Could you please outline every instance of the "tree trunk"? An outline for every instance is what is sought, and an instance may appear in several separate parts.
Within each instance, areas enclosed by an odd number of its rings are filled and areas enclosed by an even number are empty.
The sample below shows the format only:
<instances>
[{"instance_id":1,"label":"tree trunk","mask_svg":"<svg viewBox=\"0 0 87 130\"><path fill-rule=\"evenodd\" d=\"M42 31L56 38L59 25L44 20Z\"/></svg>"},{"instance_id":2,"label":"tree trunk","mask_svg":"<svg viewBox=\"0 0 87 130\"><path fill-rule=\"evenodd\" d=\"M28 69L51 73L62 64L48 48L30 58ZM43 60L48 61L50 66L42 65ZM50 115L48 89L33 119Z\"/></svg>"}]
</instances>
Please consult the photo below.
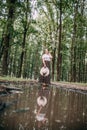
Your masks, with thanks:
<instances>
[{"instance_id":1,"label":"tree trunk","mask_svg":"<svg viewBox=\"0 0 87 130\"><path fill-rule=\"evenodd\" d=\"M59 81L61 77L61 71L62 57L62 52L61 54L62 49L61 40L62 26L62 18L61 20L62 14L62 0L60 0L60 20L59 33L59 41L58 50L57 63L57 81Z\"/></svg>"},{"instance_id":2,"label":"tree trunk","mask_svg":"<svg viewBox=\"0 0 87 130\"><path fill-rule=\"evenodd\" d=\"M53 55L52 62L52 80L54 81L55 68L55 58L56 52L56 48L53 49L52 57Z\"/></svg>"},{"instance_id":3,"label":"tree trunk","mask_svg":"<svg viewBox=\"0 0 87 130\"><path fill-rule=\"evenodd\" d=\"M2 67L2 75L7 75L8 73L8 60L9 52L10 42L12 35L13 31L12 33L14 20L15 9L16 5L15 7L16 0L7 0L8 10L8 19L7 20L5 33L3 39L3 52Z\"/></svg>"},{"instance_id":4,"label":"tree trunk","mask_svg":"<svg viewBox=\"0 0 87 130\"><path fill-rule=\"evenodd\" d=\"M71 47L71 70L70 74L71 72L71 77L70 81L75 82L76 80L76 33L77 29L76 31L77 27L77 21L76 21L78 10L78 2L77 2L74 8L74 19L73 32L72 42Z\"/></svg>"},{"instance_id":5,"label":"tree trunk","mask_svg":"<svg viewBox=\"0 0 87 130\"><path fill-rule=\"evenodd\" d=\"M84 1L85 0L81 1L81 7L80 5L81 11L80 15L82 16L80 16L82 20L78 21L80 22L79 27L80 25L80 31L79 29L80 33L79 38L80 39L79 46L80 46L79 53L79 82L84 82L84 78L85 68L85 59L86 51L84 47L85 46L84 37L83 39L84 33L84 22L82 22L84 15Z\"/></svg>"},{"instance_id":6,"label":"tree trunk","mask_svg":"<svg viewBox=\"0 0 87 130\"><path fill-rule=\"evenodd\" d=\"M26 51L25 53L26 49L25 47L26 45L26 41L27 31L29 26L28 19L28 15L29 11L28 13L29 9L29 3L30 5L29 0L24 1L26 2L26 8L25 12L24 25L24 30L23 39L22 46L22 50L20 58L19 68L18 77L21 77L22 76L23 64L25 64L24 61L24 57L25 59ZM25 73L24 71L23 73Z\"/></svg>"},{"instance_id":7,"label":"tree trunk","mask_svg":"<svg viewBox=\"0 0 87 130\"><path fill-rule=\"evenodd\" d=\"M26 38L27 30L25 26L23 39L22 46L22 50L20 58L19 67L18 77L21 77L23 64L24 57L25 51Z\"/></svg>"},{"instance_id":8,"label":"tree trunk","mask_svg":"<svg viewBox=\"0 0 87 130\"><path fill-rule=\"evenodd\" d=\"M3 32L1 41L0 46L0 62L3 54L4 45L3 47L4 36L4 32Z\"/></svg>"},{"instance_id":9,"label":"tree trunk","mask_svg":"<svg viewBox=\"0 0 87 130\"><path fill-rule=\"evenodd\" d=\"M54 34L54 39L52 38L52 29L51 29L51 26L48 27L50 28L50 39L51 39L51 44L53 44L54 45L54 48L52 48L52 56L53 58L52 58L52 80L54 81L54 75L55 75L55 59L56 59L56 35L57 35L57 33L56 34ZM54 31L53 32L55 32L56 30L55 30L55 25L53 25ZM54 40L55 39L55 40Z\"/></svg>"}]
</instances>

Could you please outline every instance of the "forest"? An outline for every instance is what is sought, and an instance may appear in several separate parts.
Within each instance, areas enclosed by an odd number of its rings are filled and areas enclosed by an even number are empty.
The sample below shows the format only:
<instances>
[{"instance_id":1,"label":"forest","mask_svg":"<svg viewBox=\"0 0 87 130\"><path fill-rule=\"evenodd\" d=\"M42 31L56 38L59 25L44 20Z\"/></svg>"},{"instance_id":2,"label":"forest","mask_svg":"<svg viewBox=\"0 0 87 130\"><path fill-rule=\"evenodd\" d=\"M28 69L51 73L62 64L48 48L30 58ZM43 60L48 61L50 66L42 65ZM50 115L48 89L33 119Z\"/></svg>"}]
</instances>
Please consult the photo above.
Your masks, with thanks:
<instances>
[{"instance_id":1,"label":"forest","mask_svg":"<svg viewBox=\"0 0 87 130\"><path fill-rule=\"evenodd\" d=\"M38 80L41 64L41 57L45 48L48 48L53 57L51 63L51 80L54 81L80 82L86 83L87 81L87 0L1 0L0 3L0 76L7 76L20 78L20 77L29 79L33 79Z\"/></svg>"}]
</instances>

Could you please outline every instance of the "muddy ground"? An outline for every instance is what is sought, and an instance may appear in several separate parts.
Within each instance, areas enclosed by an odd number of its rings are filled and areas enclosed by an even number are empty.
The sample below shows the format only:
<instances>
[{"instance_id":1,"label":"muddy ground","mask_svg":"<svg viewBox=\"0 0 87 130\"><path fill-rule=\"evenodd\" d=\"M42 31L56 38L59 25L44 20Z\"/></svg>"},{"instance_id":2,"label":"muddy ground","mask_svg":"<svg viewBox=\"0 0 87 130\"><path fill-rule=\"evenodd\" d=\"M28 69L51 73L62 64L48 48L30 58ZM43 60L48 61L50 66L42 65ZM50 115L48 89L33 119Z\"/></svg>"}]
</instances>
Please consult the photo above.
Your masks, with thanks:
<instances>
[{"instance_id":1,"label":"muddy ground","mask_svg":"<svg viewBox=\"0 0 87 130\"><path fill-rule=\"evenodd\" d=\"M23 81L25 80L21 81L23 80L19 81L18 80L16 81L12 80L14 81L6 80L4 80L0 79L0 91L6 90L4 89L7 87L11 87L12 88L16 87L16 88L20 86L23 86L21 87L28 85L38 85L39 84L38 81L34 80L27 80ZM83 83L85 84L80 83L76 83L64 82L51 82L51 85L49 86L53 86L60 87L70 89L78 90L87 91L87 84Z\"/></svg>"}]
</instances>

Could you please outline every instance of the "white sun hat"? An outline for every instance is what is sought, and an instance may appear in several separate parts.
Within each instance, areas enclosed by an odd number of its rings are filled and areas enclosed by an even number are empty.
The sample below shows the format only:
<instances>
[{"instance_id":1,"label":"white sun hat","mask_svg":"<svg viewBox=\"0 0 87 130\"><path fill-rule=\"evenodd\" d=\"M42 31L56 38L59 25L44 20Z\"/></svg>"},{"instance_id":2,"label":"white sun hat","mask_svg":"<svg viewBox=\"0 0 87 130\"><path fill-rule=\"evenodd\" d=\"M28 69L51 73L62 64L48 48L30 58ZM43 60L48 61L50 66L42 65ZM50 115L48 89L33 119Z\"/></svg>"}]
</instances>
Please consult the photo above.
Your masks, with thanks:
<instances>
[{"instance_id":1,"label":"white sun hat","mask_svg":"<svg viewBox=\"0 0 87 130\"><path fill-rule=\"evenodd\" d=\"M43 106L44 107L47 103L47 98L43 96L41 97L40 95L37 99L37 103L39 106Z\"/></svg>"},{"instance_id":2,"label":"white sun hat","mask_svg":"<svg viewBox=\"0 0 87 130\"><path fill-rule=\"evenodd\" d=\"M40 73L41 75L46 77L47 76L49 75L49 68L47 67L42 67L40 71Z\"/></svg>"}]
</instances>

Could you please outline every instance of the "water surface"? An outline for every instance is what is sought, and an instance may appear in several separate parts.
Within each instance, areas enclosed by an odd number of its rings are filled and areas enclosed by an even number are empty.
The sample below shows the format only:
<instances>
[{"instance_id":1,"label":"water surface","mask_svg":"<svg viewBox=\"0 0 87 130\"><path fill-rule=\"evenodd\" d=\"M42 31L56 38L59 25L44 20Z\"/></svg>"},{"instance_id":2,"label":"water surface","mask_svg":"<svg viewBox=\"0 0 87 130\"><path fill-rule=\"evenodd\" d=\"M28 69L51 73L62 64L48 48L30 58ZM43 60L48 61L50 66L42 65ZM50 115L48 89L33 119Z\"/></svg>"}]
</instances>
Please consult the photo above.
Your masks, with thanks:
<instances>
[{"instance_id":1,"label":"water surface","mask_svg":"<svg viewBox=\"0 0 87 130\"><path fill-rule=\"evenodd\" d=\"M23 89L23 93L19 93L9 94L6 96L0 97L1 99L6 105L0 112L0 130L86 130L87 128L87 93L82 93L78 91L68 90L69 89L58 88L54 86L44 87L36 85L30 86L24 86Z\"/></svg>"}]
</instances>

